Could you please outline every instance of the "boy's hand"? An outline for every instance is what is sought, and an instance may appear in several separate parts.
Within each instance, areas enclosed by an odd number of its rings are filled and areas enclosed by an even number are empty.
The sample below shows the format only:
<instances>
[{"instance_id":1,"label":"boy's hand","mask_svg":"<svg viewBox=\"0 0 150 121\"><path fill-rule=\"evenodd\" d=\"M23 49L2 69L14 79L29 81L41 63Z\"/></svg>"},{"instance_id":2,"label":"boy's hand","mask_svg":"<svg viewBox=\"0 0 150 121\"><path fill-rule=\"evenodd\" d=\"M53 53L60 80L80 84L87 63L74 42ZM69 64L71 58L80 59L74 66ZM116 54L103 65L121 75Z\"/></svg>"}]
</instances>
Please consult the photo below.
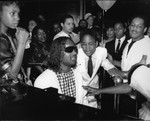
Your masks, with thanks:
<instances>
[{"instance_id":1,"label":"boy's hand","mask_svg":"<svg viewBox=\"0 0 150 121\"><path fill-rule=\"evenodd\" d=\"M88 93L86 94L89 96L95 95L99 95L100 94L100 90L99 89L88 86L81 86L86 90L87 90Z\"/></svg>"}]
</instances>

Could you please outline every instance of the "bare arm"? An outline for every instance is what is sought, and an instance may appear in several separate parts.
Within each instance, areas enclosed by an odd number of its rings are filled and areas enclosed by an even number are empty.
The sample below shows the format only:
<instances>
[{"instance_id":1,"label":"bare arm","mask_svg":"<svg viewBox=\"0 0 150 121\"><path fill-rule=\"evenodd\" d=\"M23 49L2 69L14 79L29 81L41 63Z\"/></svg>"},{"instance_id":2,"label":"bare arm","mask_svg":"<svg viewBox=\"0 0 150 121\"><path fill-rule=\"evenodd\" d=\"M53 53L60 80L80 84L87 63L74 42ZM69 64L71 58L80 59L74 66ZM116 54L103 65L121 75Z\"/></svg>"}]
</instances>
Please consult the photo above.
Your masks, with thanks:
<instances>
[{"instance_id":1,"label":"bare arm","mask_svg":"<svg viewBox=\"0 0 150 121\"><path fill-rule=\"evenodd\" d=\"M133 87L131 87L127 84L123 83L125 84L119 84L119 85L106 88L101 89L97 89L87 86L83 86L83 88L89 92L89 95L96 95L105 93L106 94L125 94L131 92L132 88Z\"/></svg>"},{"instance_id":2,"label":"bare arm","mask_svg":"<svg viewBox=\"0 0 150 121\"><path fill-rule=\"evenodd\" d=\"M121 62L119 61L114 60L113 59L112 64L118 67L121 67Z\"/></svg>"},{"instance_id":3,"label":"bare arm","mask_svg":"<svg viewBox=\"0 0 150 121\"><path fill-rule=\"evenodd\" d=\"M115 94L125 94L131 92L132 88L127 84L119 84L119 85L111 87L105 88L100 90L100 93Z\"/></svg>"},{"instance_id":4,"label":"bare arm","mask_svg":"<svg viewBox=\"0 0 150 121\"><path fill-rule=\"evenodd\" d=\"M13 61L12 62L12 66L7 69L11 75L11 76L16 77L17 76L21 66L24 54L24 52L26 44L28 37L29 33L24 30L20 28L18 28L16 34L16 38L18 42L18 44L15 56Z\"/></svg>"}]
</instances>

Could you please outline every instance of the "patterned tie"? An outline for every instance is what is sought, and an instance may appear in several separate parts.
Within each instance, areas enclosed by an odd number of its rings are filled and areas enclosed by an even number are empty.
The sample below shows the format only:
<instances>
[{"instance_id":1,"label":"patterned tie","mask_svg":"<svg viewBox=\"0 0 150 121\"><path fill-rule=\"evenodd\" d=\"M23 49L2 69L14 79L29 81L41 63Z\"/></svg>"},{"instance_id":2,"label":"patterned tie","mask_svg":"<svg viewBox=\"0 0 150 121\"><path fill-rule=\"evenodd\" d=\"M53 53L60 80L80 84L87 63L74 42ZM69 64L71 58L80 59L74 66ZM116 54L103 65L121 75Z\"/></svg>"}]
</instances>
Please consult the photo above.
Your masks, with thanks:
<instances>
[{"instance_id":1,"label":"patterned tie","mask_svg":"<svg viewBox=\"0 0 150 121\"><path fill-rule=\"evenodd\" d=\"M93 67L92 60L91 56L89 56L88 65L88 73L91 78L93 71Z\"/></svg>"},{"instance_id":2,"label":"patterned tie","mask_svg":"<svg viewBox=\"0 0 150 121\"><path fill-rule=\"evenodd\" d=\"M116 50L117 53L119 50L121 41L119 40L118 39L118 44Z\"/></svg>"}]
</instances>

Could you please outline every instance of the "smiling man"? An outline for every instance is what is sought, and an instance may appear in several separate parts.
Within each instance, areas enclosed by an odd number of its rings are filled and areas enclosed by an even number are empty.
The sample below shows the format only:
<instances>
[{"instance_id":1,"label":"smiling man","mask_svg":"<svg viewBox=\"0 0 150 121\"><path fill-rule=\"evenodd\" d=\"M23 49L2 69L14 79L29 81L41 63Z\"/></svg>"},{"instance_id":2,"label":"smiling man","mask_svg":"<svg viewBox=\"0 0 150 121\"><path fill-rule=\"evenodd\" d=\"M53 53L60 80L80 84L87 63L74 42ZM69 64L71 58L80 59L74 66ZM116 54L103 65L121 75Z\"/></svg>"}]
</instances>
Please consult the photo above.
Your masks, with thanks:
<instances>
[{"instance_id":1,"label":"smiling man","mask_svg":"<svg viewBox=\"0 0 150 121\"><path fill-rule=\"evenodd\" d=\"M53 41L53 42L50 48L50 57L48 61L49 65L49 68L42 73L35 81L34 85L35 87L43 89L51 87L56 88L58 89L58 93L68 96L76 98L75 102L78 103L82 104L82 95L83 89L81 83L82 78L79 72L76 67L77 57L77 52L78 54L77 48L72 40L68 37L60 37Z\"/></svg>"},{"instance_id":2,"label":"smiling man","mask_svg":"<svg viewBox=\"0 0 150 121\"><path fill-rule=\"evenodd\" d=\"M146 20L144 16L139 15L133 17L131 23L129 27L129 33L131 38L125 48L123 52L121 64L122 71L129 71L133 65L139 63L144 54L147 58L145 61L145 65L149 64L150 62L150 39L148 36L144 36L144 34L147 28L146 25ZM123 81L124 83L117 86L111 87L106 88L98 90L97 89L93 90L92 91L92 95L95 95L103 93L112 94L126 94L132 91L132 88L137 90L136 88L138 84L140 88L138 91L142 93L149 93L147 90L148 83L144 83L147 82L149 82L150 78L148 77L150 77L147 71L140 71L143 73L139 74L140 73L136 74L136 77L139 77L129 82L129 80L125 80ZM123 113L125 114L132 115L132 114L135 110L134 101L129 98L125 97L127 98L122 98L120 101L120 112L118 113ZM141 110L140 111L140 118L148 120L147 119L147 115L149 119L150 113L149 113L150 111L146 111L148 110L144 108ZM90 87L86 89L88 90L91 89ZM147 109L150 110L150 108ZM142 89L142 92L141 91Z\"/></svg>"}]
</instances>

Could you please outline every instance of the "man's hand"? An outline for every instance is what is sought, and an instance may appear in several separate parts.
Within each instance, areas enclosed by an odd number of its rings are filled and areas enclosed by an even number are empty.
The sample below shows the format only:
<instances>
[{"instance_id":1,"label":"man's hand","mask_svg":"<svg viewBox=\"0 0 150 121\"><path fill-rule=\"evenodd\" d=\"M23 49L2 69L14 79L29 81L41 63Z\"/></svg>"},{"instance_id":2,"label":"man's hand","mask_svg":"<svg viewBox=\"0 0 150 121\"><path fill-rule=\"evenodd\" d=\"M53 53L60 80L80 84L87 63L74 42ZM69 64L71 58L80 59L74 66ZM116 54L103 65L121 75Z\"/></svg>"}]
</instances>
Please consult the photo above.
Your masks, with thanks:
<instances>
[{"instance_id":1,"label":"man's hand","mask_svg":"<svg viewBox=\"0 0 150 121\"><path fill-rule=\"evenodd\" d=\"M100 94L100 90L99 89L88 86L81 86L86 90L87 90L88 93L87 94L88 96L99 95Z\"/></svg>"}]
</instances>

